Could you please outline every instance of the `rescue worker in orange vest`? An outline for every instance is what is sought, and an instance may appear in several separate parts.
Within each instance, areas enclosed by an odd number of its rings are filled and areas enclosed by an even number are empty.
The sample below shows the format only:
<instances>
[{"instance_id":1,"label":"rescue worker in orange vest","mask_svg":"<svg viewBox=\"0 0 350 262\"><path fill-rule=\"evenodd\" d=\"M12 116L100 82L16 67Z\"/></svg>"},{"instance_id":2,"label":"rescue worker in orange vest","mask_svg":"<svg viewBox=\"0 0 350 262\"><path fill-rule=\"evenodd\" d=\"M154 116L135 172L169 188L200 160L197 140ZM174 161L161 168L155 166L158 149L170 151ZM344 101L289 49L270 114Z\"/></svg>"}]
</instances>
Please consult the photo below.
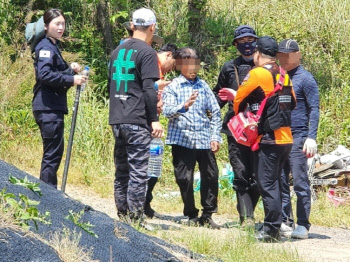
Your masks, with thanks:
<instances>
[{"instance_id":1,"label":"rescue worker in orange vest","mask_svg":"<svg viewBox=\"0 0 350 262\"><path fill-rule=\"evenodd\" d=\"M284 85L282 89L278 91L268 99L258 126L259 132L259 148L254 155L254 166L259 192L262 197L265 212L264 225L262 230L258 232L256 238L261 241L273 242L280 239L279 230L282 222L281 183L281 173L283 166L289 155L293 141L291 130L291 110L295 108L296 104L295 94L292 88L292 83L286 73ZM276 56L278 49L278 45L275 39L265 35L257 40L256 50L254 54L254 63L257 67L251 70L238 90L234 99L234 110L236 114L246 110L248 105L254 114L256 113L262 100L274 90L276 82L279 78L280 70L276 60Z\"/></svg>"}]
</instances>

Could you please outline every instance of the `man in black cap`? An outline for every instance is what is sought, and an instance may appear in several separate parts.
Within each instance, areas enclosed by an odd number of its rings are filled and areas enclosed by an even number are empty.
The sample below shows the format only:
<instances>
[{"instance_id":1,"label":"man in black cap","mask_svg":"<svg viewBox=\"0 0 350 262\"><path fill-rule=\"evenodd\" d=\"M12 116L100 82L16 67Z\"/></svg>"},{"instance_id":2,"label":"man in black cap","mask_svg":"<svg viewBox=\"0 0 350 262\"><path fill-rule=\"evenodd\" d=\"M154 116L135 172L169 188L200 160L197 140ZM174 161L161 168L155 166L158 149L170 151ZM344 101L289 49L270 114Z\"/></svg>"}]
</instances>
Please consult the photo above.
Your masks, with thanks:
<instances>
[{"instance_id":1,"label":"man in black cap","mask_svg":"<svg viewBox=\"0 0 350 262\"><path fill-rule=\"evenodd\" d=\"M229 106L228 110L224 118L221 132L227 135L228 143L228 147L230 163L233 169L234 175L233 187L236 192L237 200L237 208L242 226L254 226L254 210L259 198L256 182L253 169L253 154L249 147L238 144L233 137L227 126L227 124L234 115L233 108L233 94L237 91L239 86L250 70L254 67L253 54L255 50L257 37L253 28L247 25L240 25L235 31L233 43L239 51L241 55L236 58L225 63L219 75L217 84L213 91L221 108L225 106L227 102Z\"/></svg>"},{"instance_id":2,"label":"man in black cap","mask_svg":"<svg viewBox=\"0 0 350 262\"><path fill-rule=\"evenodd\" d=\"M282 88L273 95L268 98L258 125L259 135L258 139L259 145L259 149L254 152L254 168L257 179L258 189L262 197L265 214L263 230L259 231L256 237L258 240L272 242L280 239L279 232L282 221L281 178L281 173L283 166L289 155L293 141L290 125L291 125L291 110L295 108L296 102L291 82L286 73ZM245 111L248 106L253 113L257 112L261 103L275 88L275 84L278 80L281 73L275 57L278 49L278 44L272 37L265 36L257 39L256 50L254 54L254 62L257 67L251 70L238 90L234 100L234 110L235 114Z\"/></svg>"},{"instance_id":3,"label":"man in black cap","mask_svg":"<svg viewBox=\"0 0 350 262\"><path fill-rule=\"evenodd\" d=\"M298 43L292 39L285 39L279 43L279 47L277 57L281 66L287 71L292 80L298 106L292 112L291 118L292 124L291 126L293 138L293 144L289 158L284 167L282 174L282 217L283 223L281 227L281 234L288 237L299 238L304 239L308 238L308 233L310 226L309 218L311 207L311 191L307 172L308 168L307 161L307 157L313 157L317 151L316 139L317 135L319 119L319 95L317 83L313 76L301 65L301 55ZM296 209L298 225L293 232L291 226L293 221L290 217L291 208L289 182L289 173L292 172L294 190L297 196L297 207Z\"/></svg>"}]
</instances>

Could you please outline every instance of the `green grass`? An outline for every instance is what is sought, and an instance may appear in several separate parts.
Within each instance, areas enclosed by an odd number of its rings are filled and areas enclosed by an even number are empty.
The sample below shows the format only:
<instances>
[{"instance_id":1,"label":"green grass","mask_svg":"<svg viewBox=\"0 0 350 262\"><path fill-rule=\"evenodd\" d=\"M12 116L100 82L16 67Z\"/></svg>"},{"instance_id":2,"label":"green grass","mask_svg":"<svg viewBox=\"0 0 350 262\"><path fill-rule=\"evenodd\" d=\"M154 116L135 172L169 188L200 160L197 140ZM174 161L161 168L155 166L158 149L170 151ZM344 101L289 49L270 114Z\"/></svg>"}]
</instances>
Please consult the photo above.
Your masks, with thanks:
<instances>
[{"instance_id":1,"label":"green grass","mask_svg":"<svg viewBox=\"0 0 350 262\"><path fill-rule=\"evenodd\" d=\"M211 87L215 86L219 72L225 62L236 56L236 50L231 44L235 27L241 24L248 24L254 27L259 35L271 35L279 41L285 38L294 38L299 42L303 56L303 63L313 74L318 82L321 96L321 116L317 141L320 153L327 153L340 144L350 147L350 113L348 109L350 100L350 48L350 21L348 17L350 6L349 1L319 0L306 1L294 0L287 3L277 0L265 1L251 0L241 1L219 0L208 0L208 5L199 37L199 45L194 47L200 49L206 66L199 74ZM71 6L72 10L68 15L70 33L79 41L66 43L67 51L62 54L68 62L76 61L90 65L93 71L89 85L82 95L78 116L68 179L68 183L85 187L103 197L113 196L114 171L113 152L114 142L111 129L108 124L108 100L103 97L106 84L106 68L108 57L103 53L101 37L91 27L94 4L80 12L74 12L81 2L75 1L74 5L68 1L62 1L62 7ZM42 152L42 146L39 131L31 112L32 89L35 82L31 54L18 52L22 43L23 11L14 14L17 5L12 5L6 14L0 11L0 64L0 158L38 177ZM261 254L267 257L266 261L277 261L257 244L242 236L238 238L230 235L222 240L216 239L215 250L210 249L211 241L206 231L163 232L159 231L160 236L175 243L181 243L196 252L203 252L208 256L220 257L225 261L239 260L244 261L252 260ZM185 0L175 1L155 0L149 2L156 12L161 35L169 42L173 42L182 47L190 44L186 18L187 4ZM170 147L165 146L163 174L155 189L155 198L153 204L156 210L169 213L181 213L183 207L179 196L165 197L171 192L179 192L174 177ZM350 228L350 212L347 206L334 207L321 191L318 201L312 206L311 223L317 225ZM220 190L218 214L238 222L234 192L227 186ZM75 88L68 92L70 114L65 117L65 139L67 147ZM277 249L270 254L276 255L279 261L298 261L298 257L293 249L291 253ZM219 167L228 162L227 143L225 138L217 157ZM263 211L260 203L256 211L256 220L263 221ZM123 6L110 2L112 12L123 10ZM60 182L63 171L64 158L58 173ZM167 120L162 117L161 122L166 127ZM81 21L87 21L83 27L79 27ZM196 200L199 208L199 196L196 192ZM113 28L114 32L120 33L119 28ZM124 1L127 7L131 1ZM78 15L73 18L72 11Z\"/></svg>"},{"instance_id":2,"label":"green grass","mask_svg":"<svg viewBox=\"0 0 350 262\"><path fill-rule=\"evenodd\" d=\"M196 254L204 254L204 260L211 261L215 261L215 259L220 259L223 261L255 261L258 256L260 261L266 262L275 261L303 261L298 255L297 251L292 249L283 248L278 245L260 244L254 238L251 232L239 231L241 230L234 228L217 231L210 229L194 227L187 227L180 230L172 229L166 231L160 230L153 232L153 235L165 239L171 243L184 245Z\"/></svg>"},{"instance_id":3,"label":"green grass","mask_svg":"<svg viewBox=\"0 0 350 262\"><path fill-rule=\"evenodd\" d=\"M319 225L327 227L338 227L343 228L350 229L350 204L340 205L337 207L327 198L325 190L321 190L323 191L318 192L318 198L316 202L312 206L310 218L310 223L314 225Z\"/></svg>"}]
</instances>

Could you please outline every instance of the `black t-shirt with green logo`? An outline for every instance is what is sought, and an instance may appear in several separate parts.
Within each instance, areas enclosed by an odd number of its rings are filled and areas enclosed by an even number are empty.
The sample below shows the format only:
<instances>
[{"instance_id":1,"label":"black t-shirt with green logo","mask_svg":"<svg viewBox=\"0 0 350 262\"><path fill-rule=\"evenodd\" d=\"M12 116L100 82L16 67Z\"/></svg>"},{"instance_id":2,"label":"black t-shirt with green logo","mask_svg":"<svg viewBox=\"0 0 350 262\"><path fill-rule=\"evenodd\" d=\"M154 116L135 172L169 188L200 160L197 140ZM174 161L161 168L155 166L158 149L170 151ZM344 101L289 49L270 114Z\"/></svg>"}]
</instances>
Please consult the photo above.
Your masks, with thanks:
<instances>
[{"instance_id":1,"label":"black t-shirt with green logo","mask_svg":"<svg viewBox=\"0 0 350 262\"><path fill-rule=\"evenodd\" d=\"M157 110L157 94L153 83L159 79L158 59L156 51L154 50L142 40L133 38L118 46L112 53L109 68L108 86L110 98L109 124L149 124L154 121L158 121ZM145 79L147 84L145 86Z\"/></svg>"}]
</instances>

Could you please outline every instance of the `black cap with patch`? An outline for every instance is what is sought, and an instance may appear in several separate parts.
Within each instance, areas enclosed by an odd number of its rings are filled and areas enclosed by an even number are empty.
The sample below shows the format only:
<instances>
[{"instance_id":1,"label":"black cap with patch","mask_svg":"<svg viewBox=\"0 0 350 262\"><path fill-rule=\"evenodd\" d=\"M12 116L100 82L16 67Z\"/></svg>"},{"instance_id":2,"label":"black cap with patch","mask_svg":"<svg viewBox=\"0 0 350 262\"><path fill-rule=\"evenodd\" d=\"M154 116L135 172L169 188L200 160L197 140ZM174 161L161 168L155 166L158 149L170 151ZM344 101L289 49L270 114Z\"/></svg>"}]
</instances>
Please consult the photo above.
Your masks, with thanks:
<instances>
[{"instance_id":1,"label":"black cap with patch","mask_svg":"<svg viewBox=\"0 0 350 262\"><path fill-rule=\"evenodd\" d=\"M275 57L278 51L278 45L275 39L269 36L263 36L258 39L256 44L256 48L259 52L272 57Z\"/></svg>"}]
</instances>

